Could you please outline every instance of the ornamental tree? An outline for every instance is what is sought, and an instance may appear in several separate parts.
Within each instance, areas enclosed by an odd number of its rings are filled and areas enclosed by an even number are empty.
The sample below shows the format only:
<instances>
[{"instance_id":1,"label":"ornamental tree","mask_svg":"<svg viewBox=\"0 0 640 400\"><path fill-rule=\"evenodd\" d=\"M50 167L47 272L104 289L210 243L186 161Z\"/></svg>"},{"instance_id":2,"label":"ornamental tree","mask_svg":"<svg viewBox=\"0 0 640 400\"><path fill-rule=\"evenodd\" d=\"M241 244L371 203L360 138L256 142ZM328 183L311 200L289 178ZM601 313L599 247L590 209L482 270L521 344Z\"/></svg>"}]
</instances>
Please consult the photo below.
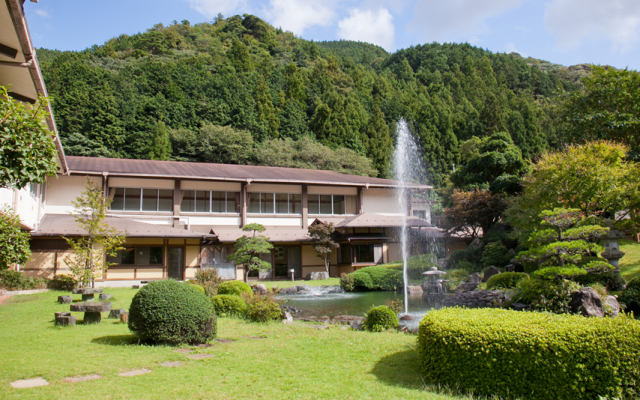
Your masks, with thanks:
<instances>
[{"instance_id":1,"label":"ornamental tree","mask_svg":"<svg viewBox=\"0 0 640 400\"><path fill-rule=\"evenodd\" d=\"M487 233L492 226L499 222L506 207L504 196L485 191L476 190L467 192L455 191L452 195L453 206L444 210L445 222L448 234L461 234L468 237L475 238L483 234Z\"/></svg>"},{"instance_id":2,"label":"ornamental tree","mask_svg":"<svg viewBox=\"0 0 640 400\"><path fill-rule=\"evenodd\" d=\"M556 208L552 210L545 210L540 215L542 222L540 228L530 235L529 239L530 249L519 253L517 257L521 262L534 263L538 269L533 274L543 279L551 280L570 279L589 272L600 273L614 269L605 259L596 258L605 249L597 243L608 232L609 228L594 224L595 217L588 218L578 209Z\"/></svg>"},{"instance_id":3,"label":"ornamental tree","mask_svg":"<svg viewBox=\"0 0 640 400\"><path fill-rule=\"evenodd\" d=\"M29 183L42 183L49 176L54 175L57 169L55 139L55 134L48 129L44 119L48 116L47 110L48 100L44 97L39 97L38 101L32 106L9 98L7 87L0 86L0 187L10 187L20 189L24 187Z\"/></svg>"},{"instance_id":4,"label":"ornamental tree","mask_svg":"<svg viewBox=\"0 0 640 400\"><path fill-rule=\"evenodd\" d=\"M8 207L4 207L0 212L0 243L3 243L0 247L0 271L7 269L16 264L24 264L29 261L31 254L29 243L29 232L20 229L20 218L16 215L12 209Z\"/></svg>"},{"instance_id":5,"label":"ornamental tree","mask_svg":"<svg viewBox=\"0 0 640 400\"><path fill-rule=\"evenodd\" d=\"M73 202L74 208L74 218L76 222L86 233L78 238L64 238L75 253L73 258L67 262L73 274L83 287L93 286L95 278L99 278L108 267L114 264L107 261L107 256L116 256L126 238L124 234L104 221L111 199L103 195L101 187L94 183L87 177L85 191Z\"/></svg>"},{"instance_id":6,"label":"ornamental tree","mask_svg":"<svg viewBox=\"0 0 640 400\"><path fill-rule=\"evenodd\" d=\"M330 261L330 257L333 250L339 247L339 244L333 241L332 236L335 231L334 223L328 222L315 221L308 228L308 233L312 240L312 245L314 250L319 258L323 259L327 273L329 273Z\"/></svg>"},{"instance_id":7,"label":"ornamental tree","mask_svg":"<svg viewBox=\"0 0 640 400\"><path fill-rule=\"evenodd\" d=\"M269 241L268 237L258 234L267 230L263 225L255 223L244 225L243 231L248 232L252 232L251 236L244 235L235 242L234 249L234 253L227 258L239 265L244 265L245 269L244 281L247 282L249 273L254 270L268 272L272 267L270 263L259 258L259 254L269 254L273 246Z\"/></svg>"}]
</instances>

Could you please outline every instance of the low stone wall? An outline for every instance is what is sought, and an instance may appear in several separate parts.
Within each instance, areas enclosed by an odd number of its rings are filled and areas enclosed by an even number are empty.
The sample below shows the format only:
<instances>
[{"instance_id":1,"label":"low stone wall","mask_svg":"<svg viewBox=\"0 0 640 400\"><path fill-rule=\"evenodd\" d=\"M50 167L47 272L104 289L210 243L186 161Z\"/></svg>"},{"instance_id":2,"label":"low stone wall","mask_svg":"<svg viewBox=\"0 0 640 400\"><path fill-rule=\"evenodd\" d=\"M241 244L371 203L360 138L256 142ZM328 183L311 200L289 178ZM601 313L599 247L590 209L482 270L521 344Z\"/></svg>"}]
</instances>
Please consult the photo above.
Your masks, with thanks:
<instances>
[{"instance_id":1,"label":"low stone wall","mask_svg":"<svg viewBox=\"0 0 640 400\"><path fill-rule=\"evenodd\" d=\"M505 300L505 294L503 291L495 290L484 290L480 291L472 291L460 293L452 296L448 296L443 300L443 304L447 306L463 306L471 308L488 307L501 307Z\"/></svg>"},{"instance_id":2,"label":"low stone wall","mask_svg":"<svg viewBox=\"0 0 640 400\"><path fill-rule=\"evenodd\" d=\"M11 291L5 291L7 290L0 289L0 295L4 296L23 295L34 294L38 293L47 292L50 290L48 289L41 289L31 290Z\"/></svg>"}]
</instances>

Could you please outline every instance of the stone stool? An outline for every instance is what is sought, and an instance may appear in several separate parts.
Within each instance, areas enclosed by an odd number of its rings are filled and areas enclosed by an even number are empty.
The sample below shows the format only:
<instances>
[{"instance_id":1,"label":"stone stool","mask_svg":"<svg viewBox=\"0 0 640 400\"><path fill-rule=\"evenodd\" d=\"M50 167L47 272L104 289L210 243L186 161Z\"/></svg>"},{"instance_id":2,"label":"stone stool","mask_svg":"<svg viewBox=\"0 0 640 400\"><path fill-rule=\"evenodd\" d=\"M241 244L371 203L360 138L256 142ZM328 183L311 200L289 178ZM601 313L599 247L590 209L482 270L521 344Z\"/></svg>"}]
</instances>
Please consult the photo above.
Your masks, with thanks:
<instances>
[{"instance_id":1,"label":"stone stool","mask_svg":"<svg viewBox=\"0 0 640 400\"><path fill-rule=\"evenodd\" d=\"M69 304L73 302L73 300L71 296L58 296L58 302L62 304Z\"/></svg>"},{"instance_id":2,"label":"stone stool","mask_svg":"<svg viewBox=\"0 0 640 400\"><path fill-rule=\"evenodd\" d=\"M71 304L71 312L85 312L83 322L86 326L86 324L101 323L101 312L111 311L111 302L84 302L82 303Z\"/></svg>"},{"instance_id":3,"label":"stone stool","mask_svg":"<svg viewBox=\"0 0 640 400\"><path fill-rule=\"evenodd\" d=\"M95 294L99 294L102 293L103 289L101 288L79 288L77 289L73 289L72 292L74 294L81 294L82 296L82 301L84 302L91 301L95 300Z\"/></svg>"},{"instance_id":4,"label":"stone stool","mask_svg":"<svg viewBox=\"0 0 640 400\"><path fill-rule=\"evenodd\" d=\"M70 312L56 312L55 315L55 325L64 326L75 326L76 322L76 317L72 316Z\"/></svg>"}]
</instances>

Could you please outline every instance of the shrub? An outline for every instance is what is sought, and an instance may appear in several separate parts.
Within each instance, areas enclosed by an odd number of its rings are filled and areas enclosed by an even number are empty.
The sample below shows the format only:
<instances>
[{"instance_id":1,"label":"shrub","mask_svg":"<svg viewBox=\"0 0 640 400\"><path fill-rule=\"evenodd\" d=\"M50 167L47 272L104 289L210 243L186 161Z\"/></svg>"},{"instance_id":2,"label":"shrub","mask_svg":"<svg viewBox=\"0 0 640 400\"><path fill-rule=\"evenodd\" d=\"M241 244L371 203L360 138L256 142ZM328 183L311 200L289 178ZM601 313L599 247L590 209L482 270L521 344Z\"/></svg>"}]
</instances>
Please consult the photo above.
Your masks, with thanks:
<instances>
[{"instance_id":1,"label":"shrub","mask_svg":"<svg viewBox=\"0 0 640 400\"><path fill-rule=\"evenodd\" d=\"M241 297L233 295L217 295L213 297L212 296L211 300L214 307L217 315L221 317L234 316L241 316L245 314L246 308L247 306L245 302Z\"/></svg>"},{"instance_id":2,"label":"shrub","mask_svg":"<svg viewBox=\"0 0 640 400\"><path fill-rule=\"evenodd\" d=\"M354 284L354 290L371 290L375 287L372 279L370 275L361 271L357 271L350 274L352 276Z\"/></svg>"},{"instance_id":3,"label":"shrub","mask_svg":"<svg viewBox=\"0 0 640 400\"><path fill-rule=\"evenodd\" d=\"M218 288L223 282L222 278L220 277L216 268L209 268L207 269L199 269L195 274L195 279L194 283L196 283L201 286L205 289L205 294L210 297L215 296L217 293Z\"/></svg>"},{"instance_id":4,"label":"shrub","mask_svg":"<svg viewBox=\"0 0 640 400\"><path fill-rule=\"evenodd\" d=\"M366 330L372 332L380 332L389 329L395 329L398 327L399 321L395 312L389 306L379 306L377 307L372 307L365 315L363 325Z\"/></svg>"},{"instance_id":5,"label":"shrub","mask_svg":"<svg viewBox=\"0 0 640 400\"><path fill-rule=\"evenodd\" d=\"M11 291L16 290L29 290L45 288L47 284L47 280L42 278L34 277L27 277L24 273L10 269L3 270L0 270L0 288Z\"/></svg>"},{"instance_id":6,"label":"shrub","mask_svg":"<svg viewBox=\"0 0 640 400\"><path fill-rule=\"evenodd\" d=\"M190 285L184 284L174 280L161 280L152 282L142 288L134 295L129 311L129 329L142 340L170 344L187 343L194 344L203 343L216 336L216 319L211 301L202 293Z\"/></svg>"},{"instance_id":7,"label":"shrub","mask_svg":"<svg viewBox=\"0 0 640 400\"><path fill-rule=\"evenodd\" d=\"M470 274L467 270L463 269L455 269L447 271L446 280L444 283L449 291L453 291L459 284L467 280Z\"/></svg>"},{"instance_id":8,"label":"shrub","mask_svg":"<svg viewBox=\"0 0 640 400\"><path fill-rule=\"evenodd\" d=\"M372 279L373 283L373 289L380 290L396 290L403 286L402 271L392 270L379 266L371 266L357 270L359 272L368 274Z\"/></svg>"},{"instance_id":9,"label":"shrub","mask_svg":"<svg viewBox=\"0 0 640 400\"><path fill-rule=\"evenodd\" d=\"M607 291L619 291L625 289L626 282L622 276L618 273L611 271L612 272L599 273L595 273L591 272L577 277L573 280L584 286L587 286L595 283L599 283L606 287Z\"/></svg>"},{"instance_id":10,"label":"shrub","mask_svg":"<svg viewBox=\"0 0 640 400\"><path fill-rule=\"evenodd\" d=\"M532 305L532 310L539 311L546 311L554 313L570 313L570 294L581 287L575 282L566 280L558 281L551 281L535 278L527 280L521 280L518 285L520 291L514 301Z\"/></svg>"},{"instance_id":11,"label":"shrub","mask_svg":"<svg viewBox=\"0 0 640 400\"><path fill-rule=\"evenodd\" d=\"M487 244L482 254L481 263L486 267L493 265L493 266L502 267L508 264L510 259L508 254L508 250L500 241L496 241Z\"/></svg>"},{"instance_id":12,"label":"shrub","mask_svg":"<svg viewBox=\"0 0 640 400\"><path fill-rule=\"evenodd\" d=\"M404 311L404 302L402 299L398 299L394 300L388 299L384 304L392 310L393 310L396 315L398 315L402 312Z\"/></svg>"},{"instance_id":13,"label":"shrub","mask_svg":"<svg viewBox=\"0 0 640 400\"><path fill-rule=\"evenodd\" d=\"M344 273L342 273L340 279L340 285L342 289L348 292L352 292L355 288L355 284L354 280L353 275Z\"/></svg>"},{"instance_id":14,"label":"shrub","mask_svg":"<svg viewBox=\"0 0 640 400\"><path fill-rule=\"evenodd\" d=\"M73 276L69 275L56 275L48 282L48 286L49 289L65 291L70 291L77 287L78 282Z\"/></svg>"},{"instance_id":15,"label":"shrub","mask_svg":"<svg viewBox=\"0 0 640 400\"><path fill-rule=\"evenodd\" d=\"M640 394L636 385L640 378L640 322L624 316L616 318L585 318L581 316L523 312L498 309L445 308L427 313L420 324L418 342L419 357L422 371L427 383L455 386L462 391L472 391L476 395L529 399L564 399L637 398Z\"/></svg>"},{"instance_id":16,"label":"shrub","mask_svg":"<svg viewBox=\"0 0 640 400\"><path fill-rule=\"evenodd\" d=\"M423 278L422 273L429 270L432 266L440 267L434 254L425 254L408 258L407 274L409 279L414 280L422 280ZM397 261L397 262L381 265L381 267L398 271L400 271L401 277L403 272L403 261Z\"/></svg>"},{"instance_id":17,"label":"shrub","mask_svg":"<svg viewBox=\"0 0 640 400\"><path fill-rule=\"evenodd\" d=\"M518 283L523 280L529 280L529 275L525 273L513 272L504 272L490 277L487 282L487 289L509 289L517 287Z\"/></svg>"},{"instance_id":18,"label":"shrub","mask_svg":"<svg viewBox=\"0 0 640 400\"><path fill-rule=\"evenodd\" d=\"M282 319L282 312L280 307L280 303L275 300L275 295L273 294L249 296L245 294L243 296L246 303L246 310L245 314L248 319L254 322L265 322Z\"/></svg>"},{"instance_id":19,"label":"shrub","mask_svg":"<svg viewBox=\"0 0 640 400\"><path fill-rule=\"evenodd\" d=\"M240 296L244 293L252 293L252 290L248 284L242 281L233 280L231 281L227 281L223 283L218 287L217 294L220 295L224 294L227 295L233 295Z\"/></svg>"},{"instance_id":20,"label":"shrub","mask_svg":"<svg viewBox=\"0 0 640 400\"><path fill-rule=\"evenodd\" d=\"M201 286L198 284L193 283L189 283L189 285L193 288L206 295L205 288Z\"/></svg>"},{"instance_id":21,"label":"shrub","mask_svg":"<svg viewBox=\"0 0 640 400\"><path fill-rule=\"evenodd\" d=\"M633 312L636 316L640 315L640 278L634 278L628 283L626 288L619 298L619 302L623 304L626 308L626 312Z\"/></svg>"}]
</instances>

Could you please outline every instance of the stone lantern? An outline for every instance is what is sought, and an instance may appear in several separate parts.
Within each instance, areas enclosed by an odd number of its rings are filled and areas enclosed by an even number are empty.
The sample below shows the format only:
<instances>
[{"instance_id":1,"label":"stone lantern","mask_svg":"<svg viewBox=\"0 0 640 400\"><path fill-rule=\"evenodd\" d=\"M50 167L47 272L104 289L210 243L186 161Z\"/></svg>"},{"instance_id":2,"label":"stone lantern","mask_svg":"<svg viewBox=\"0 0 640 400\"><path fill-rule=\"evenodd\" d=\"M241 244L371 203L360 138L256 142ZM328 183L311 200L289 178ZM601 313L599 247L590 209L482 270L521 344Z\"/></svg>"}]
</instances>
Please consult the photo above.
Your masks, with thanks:
<instances>
[{"instance_id":1,"label":"stone lantern","mask_svg":"<svg viewBox=\"0 0 640 400\"><path fill-rule=\"evenodd\" d=\"M613 266L615 267L615 272L620 275L619 263L619 259L623 257L625 253L620 251L619 244L619 239L624 237L624 233L613 228L614 222L611 220L606 220L605 225L610 228L609 232L603 237L603 243L606 250L600 255L604 258Z\"/></svg>"}]
</instances>

